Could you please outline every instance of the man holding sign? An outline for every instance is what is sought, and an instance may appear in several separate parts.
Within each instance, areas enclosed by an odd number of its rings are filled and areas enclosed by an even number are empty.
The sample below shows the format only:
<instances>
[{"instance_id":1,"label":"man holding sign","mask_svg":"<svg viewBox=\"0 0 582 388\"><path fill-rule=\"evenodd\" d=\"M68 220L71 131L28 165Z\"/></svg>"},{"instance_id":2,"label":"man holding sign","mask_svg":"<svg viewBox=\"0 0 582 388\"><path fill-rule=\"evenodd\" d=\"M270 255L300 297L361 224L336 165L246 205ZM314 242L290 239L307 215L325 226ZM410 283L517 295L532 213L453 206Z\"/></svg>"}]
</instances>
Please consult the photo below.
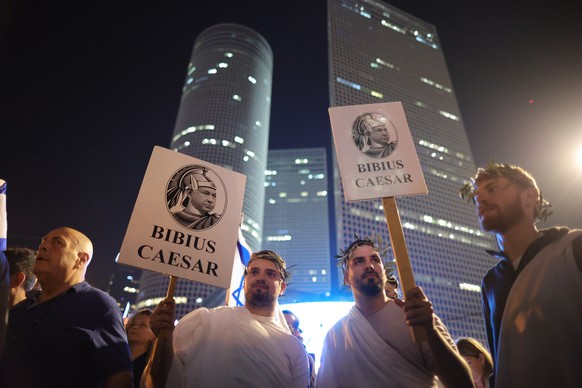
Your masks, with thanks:
<instances>
[{"instance_id":1,"label":"man holding sign","mask_svg":"<svg viewBox=\"0 0 582 388\"><path fill-rule=\"evenodd\" d=\"M185 387L189 386L206 387L240 386L251 387L307 387L309 383L308 361L304 347L298 339L292 336L278 306L278 297L284 293L290 275L282 258L273 251L264 250L252 254L245 272L244 290L246 301L244 307L220 307L212 309L200 308L185 316L174 330L175 306L173 299L165 299L156 308L151 318L150 325L158 337L155 351L146 368L142 382L149 387Z\"/></svg>"},{"instance_id":2,"label":"man holding sign","mask_svg":"<svg viewBox=\"0 0 582 388\"><path fill-rule=\"evenodd\" d=\"M317 376L317 387L395 386L400 387L436 387L435 375L447 386L473 387L470 370L456 350L454 343L441 321L433 312L432 306L419 287L408 290L406 303L399 299L389 299L384 292L386 278L382 257L388 250L370 238L357 239L338 255L344 274L344 283L352 289L355 305L347 316L343 318L331 328L325 339L320 370ZM413 341L408 328L413 325L422 325L427 331L428 341L418 344Z\"/></svg>"}]
</instances>

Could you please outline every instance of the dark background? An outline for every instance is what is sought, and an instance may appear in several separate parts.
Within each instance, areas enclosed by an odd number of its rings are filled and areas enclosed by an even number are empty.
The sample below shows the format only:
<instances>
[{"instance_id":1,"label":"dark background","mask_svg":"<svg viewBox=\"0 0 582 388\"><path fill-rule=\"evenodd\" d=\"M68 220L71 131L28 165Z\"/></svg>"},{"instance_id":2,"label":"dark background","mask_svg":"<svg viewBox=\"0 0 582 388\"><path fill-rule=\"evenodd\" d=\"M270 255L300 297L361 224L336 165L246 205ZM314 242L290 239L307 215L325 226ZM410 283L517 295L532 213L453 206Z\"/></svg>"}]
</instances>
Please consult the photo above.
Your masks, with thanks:
<instances>
[{"instance_id":1,"label":"dark background","mask_svg":"<svg viewBox=\"0 0 582 388\"><path fill-rule=\"evenodd\" d=\"M270 139L270 148L331 147L331 136L327 112L328 98L326 2L321 0L285 1L214 1L117 2L7 1L0 4L0 177L8 181L8 245L37 247L39 238L55 227L67 225L85 232L95 243L95 256L87 279L99 288L106 288L153 145L169 146L187 67L195 38L203 29L223 21L244 24L263 34L273 48L275 60ZM582 7L579 2L555 1L456 1L394 0L389 3L436 26L476 162L483 166L491 159L520 164L534 174L546 197L554 203L555 213L547 223L581 227L582 164L575 159L582 148Z\"/></svg>"}]
</instances>

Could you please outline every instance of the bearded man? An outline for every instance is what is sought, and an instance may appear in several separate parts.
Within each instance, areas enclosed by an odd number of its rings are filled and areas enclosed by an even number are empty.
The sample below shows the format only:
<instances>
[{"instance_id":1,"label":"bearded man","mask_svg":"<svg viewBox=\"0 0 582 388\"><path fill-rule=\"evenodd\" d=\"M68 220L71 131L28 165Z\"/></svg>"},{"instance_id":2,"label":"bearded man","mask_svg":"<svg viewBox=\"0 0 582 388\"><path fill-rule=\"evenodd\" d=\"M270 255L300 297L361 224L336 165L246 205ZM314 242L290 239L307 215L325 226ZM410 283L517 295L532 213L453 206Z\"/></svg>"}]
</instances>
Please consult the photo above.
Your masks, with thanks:
<instances>
[{"instance_id":1,"label":"bearded man","mask_svg":"<svg viewBox=\"0 0 582 388\"><path fill-rule=\"evenodd\" d=\"M499 262L487 272L482 281L483 308L490 351L494 362L494 373L490 379L490 387L582 387L582 369L579 365L579 356L582 349L582 337L579 332L582 319L582 231L559 227L538 230L536 223L550 215L550 204L543 197L533 177L525 170L517 166L491 162L487 168L480 168L469 184L460 189L461 196L472 200L476 206L477 215L482 229L495 235L501 251L488 253L498 258Z\"/></svg>"},{"instance_id":2,"label":"bearded man","mask_svg":"<svg viewBox=\"0 0 582 388\"><path fill-rule=\"evenodd\" d=\"M399 299L389 299L385 292L386 276L382 257L386 250L370 238L358 238L338 255L344 274L344 283L352 289L355 305L350 312L330 329L325 339L321 363L316 382L317 388L358 387L378 387L382 386L401 387L437 387L436 376L447 387L473 387L470 370L456 349L453 341L441 321L433 313L432 306L418 286L406 292L406 303ZM413 342L409 326L422 324L427 332L429 341L420 344Z\"/></svg>"},{"instance_id":3,"label":"bearded man","mask_svg":"<svg viewBox=\"0 0 582 388\"><path fill-rule=\"evenodd\" d=\"M256 387L308 387L309 375L307 354L301 342L291 334L278 304L278 297L284 293L290 276L284 260L273 251L263 250L252 254L245 272L244 290L246 299L244 307L231 307L223 306L211 309L199 308L182 318L174 331L175 311L175 301L167 298L159 304L151 316L150 326L158 338L153 355L146 368L142 382L149 387L222 387L233 386Z\"/></svg>"}]
</instances>

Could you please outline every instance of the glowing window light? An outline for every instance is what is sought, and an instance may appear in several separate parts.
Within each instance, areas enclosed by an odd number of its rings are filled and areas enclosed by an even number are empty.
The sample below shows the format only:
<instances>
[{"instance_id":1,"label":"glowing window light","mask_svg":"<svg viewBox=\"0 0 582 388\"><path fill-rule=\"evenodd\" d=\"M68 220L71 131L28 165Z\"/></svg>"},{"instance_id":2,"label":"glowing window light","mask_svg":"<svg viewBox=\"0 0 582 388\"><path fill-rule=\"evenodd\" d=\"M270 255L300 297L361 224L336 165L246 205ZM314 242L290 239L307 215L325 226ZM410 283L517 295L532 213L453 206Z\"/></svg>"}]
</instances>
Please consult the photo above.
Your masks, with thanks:
<instances>
[{"instance_id":1,"label":"glowing window light","mask_svg":"<svg viewBox=\"0 0 582 388\"><path fill-rule=\"evenodd\" d=\"M295 164L306 164L308 163L308 159L295 159Z\"/></svg>"},{"instance_id":2,"label":"glowing window light","mask_svg":"<svg viewBox=\"0 0 582 388\"><path fill-rule=\"evenodd\" d=\"M281 192L280 194L279 192L279 197L281 198L285 198L287 197L287 193L285 192Z\"/></svg>"},{"instance_id":3,"label":"glowing window light","mask_svg":"<svg viewBox=\"0 0 582 388\"><path fill-rule=\"evenodd\" d=\"M428 223L434 223L434 221L433 217L428 215L424 215L423 217L423 221L427 222Z\"/></svg>"},{"instance_id":4,"label":"glowing window light","mask_svg":"<svg viewBox=\"0 0 582 388\"><path fill-rule=\"evenodd\" d=\"M439 110L439 114L440 114L445 117L446 117L455 121L459 121L460 120L459 117L451 113L445 111Z\"/></svg>"},{"instance_id":5,"label":"glowing window light","mask_svg":"<svg viewBox=\"0 0 582 388\"><path fill-rule=\"evenodd\" d=\"M203 302L203 299L200 297L199 297L194 301L199 304Z\"/></svg>"},{"instance_id":6,"label":"glowing window light","mask_svg":"<svg viewBox=\"0 0 582 388\"><path fill-rule=\"evenodd\" d=\"M276 200L275 200L271 198L271 199L268 200L269 204L276 204Z\"/></svg>"},{"instance_id":7,"label":"glowing window light","mask_svg":"<svg viewBox=\"0 0 582 388\"><path fill-rule=\"evenodd\" d=\"M248 76L248 80L253 84L256 84L257 82L257 81L254 77L250 76Z\"/></svg>"},{"instance_id":8,"label":"glowing window light","mask_svg":"<svg viewBox=\"0 0 582 388\"><path fill-rule=\"evenodd\" d=\"M129 287L125 286L123 290L126 292L131 293L135 293L139 292L139 290L133 287Z\"/></svg>"},{"instance_id":9,"label":"glowing window light","mask_svg":"<svg viewBox=\"0 0 582 388\"><path fill-rule=\"evenodd\" d=\"M192 83L193 81L193 79L192 78L188 78L186 82L188 84Z\"/></svg>"},{"instance_id":10,"label":"glowing window light","mask_svg":"<svg viewBox=\"0 0 582 388\"><path fill-rule=\"evenodd\" d=\"M187 146L185 147L190 146L191 142L190 144L190 141L186 141L184 144L184 146Z\"/></svg>"},{"instance_id":11,"label":"glowing window light","mask_svg":"<svg viewBox=\"0 0 582 388\"><path fill-rule=\"evenodd\" d=\"M229 52L225 52L225 56L229 58L232 58L233 57L233 53Z\"/></svg>"},{"instance_id":12,"label":"glowing window light","mask_svg":"<svg viewBox=\"0 0 582 388\"><path fill-rule=\"evenodd\" d=\"M240 102L241 100L242 102L242 97L236 94L232 96L233 99Z\"/></svg>"},{"instance_id":13,"label":"glowing window light","mask_svg":"<svg viewBox=\"0 0 582 388\"><path fill-rule=\"evenodd\" d=\"M277 171L275 170L265 170L265 175L277 175Z\"/></svg>"},{"instance_id":14,"label":"glowing window light","mask_svg":"<svg viewBox=\"0 0 582 388\"><path fill-rule=\"evenodd\" d=\"M476 292L481 292L481 290L480 286L472 284L466 283L459 283L459 288L463 290L471 291Z\"/></svg>"},{"instance_id":15,"label":"glowing window light","mask_svg":"<svg viewBox=\"0 0 582 388\"><path fill-rule=\"evenodd\" d=\"M336 81L341 84L351 87L357 90L361 90L361 85L358 84L353 82L348 81L340 77L336 77Z\"/></svg>"},{"instance_id":16,"label":"glowing window light","mask_svg":"<svg viewBox=\"0 0 582 388\"><path fill-rule=\"evenodd\" d=\"M389 28L402 34L406 34L406 30L395 25L385 20L382 20L381 23L384 26Z\"/></svg>"},{"instance_id":17,"label":"glowing window light","mask_svg":"<svg viewBox=\"0 0 582 388\"><path fill-rule=\"evenodd\" d=\"M301 197L306 197L308 196L308 192L305 191L300 193Z\"/></svg>"},{"instance_id":18,"label":"glowing window light","mask_svg":"<svg viewBox=\"0 0 582 388\"><path fill-rule=\"evenodd\" d=\"M394 65L391 63L385 61L379 58L376 58L376 63L392 69L394 68Z\"/></svg>"},{"instance_id":19,"label":"glowing window light","mask_svg":"<svg viewBox=\"0 0 582 388\"><path fill-rule=\"evenodd\" d=\"M377 98L383 98L383 94L379 92L375 91L371 91L371 95Z\"/></svg>"},{"instance_id":20,"label":"glowing window light","mask_svg":"<svg viewBox=\"0 0 582 388\"><path fill-rule=\"evenodd\" d=\"M244 156L243 159L243 161L247 162L250 158L248 156Z\"/></svg>"},{"instance_id":21,"label":"glowing window light","mask_svg":"<svg viewBox=\"0 0 582 388\"><path fill-rule=\"evenodd\" d=\"M215 74L217 73L217 69L212 68L208 70L208 74Z\"/></svg>"},{"instance_id":22,"label":"glowing window light","mask_svg":"<svg viewBox=\"0 0 582 388\"><path fill-rule=\"evenodd\" d=\"M222 62L218 64L218 67L221 68L227 68L228 66L228 64L223 62Z\"/></svg>"},{"instance_id":23,"label":"glowing window light","mask_svg":"<svg viewBox=\"0 0 582 388\"><path fill-rule=\"evenodd\" d=\"M318 191L316 194L317 196L322 197L327 196L327 191L323 190L324 191Z\"/></svg>"},{"instance_id":24,"label":"glowing window light","mask_svg":"<svg viewBox=\"0 0 582 388\"><path fill-rule=\"evenodd\" d=\"M288 235L284 235L280 236L267 236L266 239L268 241L288 241L292 240L292 236Z\"/></svg>"},{"instance_id":25,"label":"glowing window light","mask_svg":"<svg viewBox=\"0 0 582 388\"><path fill-rule=\"evenodd\" d=\"M321 272L322 275L326 275L327 273L328 272L324 269L322 269Z\"/></svg>"},{"instance_id":26,"label":"glowing window light","mask_svg":"<svg viewBox=\"0 0 582 388\"><path fill-rule=\"evenodd\" d=\"M144 300L138 303L136 307L139 309L157 305L165 298L159 297L157 298L152 298ZM187 297L174 297L176 304L184 304L188 301Z\"/></svg>"},{"instance_id":27,"label":"glowing window light","mask_svg":"<svg viewBox=\"0 0 582 388\"><path fill-rule=\"evenodd\" d=\"M260 121L256 121L255 124L255 125L260 127L261 125L262 127L262 123Z\"/></svg>"},{"instance_id":28,"label":"glowing window light","mask_svg":"<svg viewBox=\"0 0 582 388\"><path fill-rule=\"evenodd\" d=\"M312 282L317 282L317 277L315 276L312 277Z\"/></svg>"},{"instance_id":29,"label":"glowing window light","mask_svg":"<svg viewBox=\"0 0 582 388\"><path fill-rule=\"evenodd\" d=\"M235 136L234 141L240 144L243 144L244 143L244 139L238 136Z\"/></svg>"}]
</instances>

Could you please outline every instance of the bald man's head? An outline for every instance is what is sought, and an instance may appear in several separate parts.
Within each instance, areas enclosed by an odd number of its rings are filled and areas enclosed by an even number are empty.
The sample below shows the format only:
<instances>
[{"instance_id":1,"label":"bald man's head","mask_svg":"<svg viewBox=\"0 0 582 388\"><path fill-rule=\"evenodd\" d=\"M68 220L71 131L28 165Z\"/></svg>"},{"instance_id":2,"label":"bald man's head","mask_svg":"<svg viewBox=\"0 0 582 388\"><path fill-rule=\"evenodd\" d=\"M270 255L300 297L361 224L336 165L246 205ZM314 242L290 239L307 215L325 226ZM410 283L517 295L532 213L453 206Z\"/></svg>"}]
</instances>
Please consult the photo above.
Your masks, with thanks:
<instances>
[{"instance_id":1,"label":"bald man's head","mask_svg":"<svg viewBox=\"0 0 582 388\"><path fill-rule=\"evenodd\" d=\"M57 286L61 284L75 284L84 280L86 268L89 264L93 254L93 247L91 242L87 236L77 230L67 227L62 227L53 230L46 235L42 240L36 258L35 266L33 270L44 289L44 284L52 284Z\"/></svg>"}]
</instances>

